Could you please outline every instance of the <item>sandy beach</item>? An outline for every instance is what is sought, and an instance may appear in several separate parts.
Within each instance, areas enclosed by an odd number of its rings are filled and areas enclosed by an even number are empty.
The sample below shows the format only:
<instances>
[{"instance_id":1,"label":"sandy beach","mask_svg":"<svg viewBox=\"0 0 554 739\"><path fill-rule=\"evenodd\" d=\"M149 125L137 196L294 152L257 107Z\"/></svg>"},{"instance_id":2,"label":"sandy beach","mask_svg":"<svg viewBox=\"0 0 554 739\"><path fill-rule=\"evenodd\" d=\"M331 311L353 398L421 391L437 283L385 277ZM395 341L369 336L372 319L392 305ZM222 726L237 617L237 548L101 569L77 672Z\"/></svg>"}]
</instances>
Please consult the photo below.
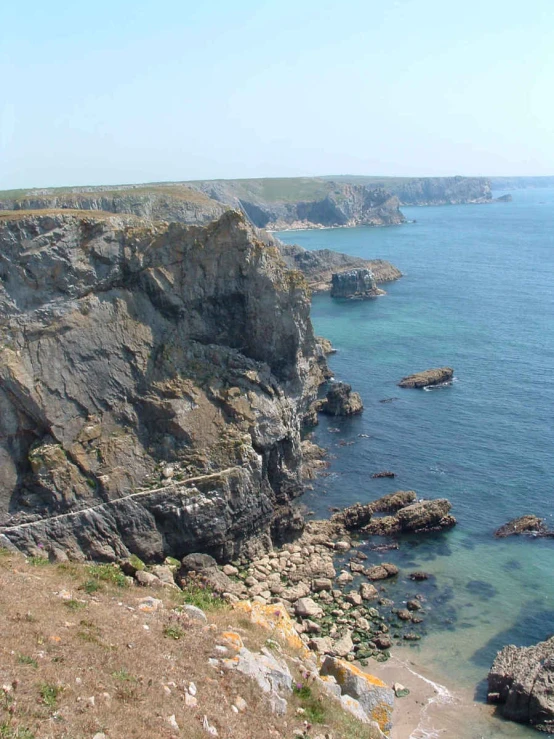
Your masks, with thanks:
<instances>
[{"instance_id":1,"label":"sandy beach","mask_svg":"<svg viewBox=\"0 0 554 739\"><path fill-rule=\"evenodd\" d=\"M393 728L389 739L441 739L445 737L453 739L492 739L496 737L519 737L528 734L524 727L495 718L493 707L473 700L472 692L439 682L430 675L428 669L416 663L406 654L394 654L386 663L371 662L365 669L378 677L391 686L398 682L410 691L409 695L396 699L393 715Z\"/></svg>"}]
</instances>

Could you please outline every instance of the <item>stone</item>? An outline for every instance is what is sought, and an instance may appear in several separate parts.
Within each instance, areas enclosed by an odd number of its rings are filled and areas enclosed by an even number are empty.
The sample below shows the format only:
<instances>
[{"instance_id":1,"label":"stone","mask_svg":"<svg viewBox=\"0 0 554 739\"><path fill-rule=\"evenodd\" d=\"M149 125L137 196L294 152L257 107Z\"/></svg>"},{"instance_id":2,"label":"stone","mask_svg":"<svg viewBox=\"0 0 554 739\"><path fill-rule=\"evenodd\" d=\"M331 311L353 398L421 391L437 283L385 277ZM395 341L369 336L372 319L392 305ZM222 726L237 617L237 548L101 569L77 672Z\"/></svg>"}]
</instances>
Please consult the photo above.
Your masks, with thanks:
<instances>
[{"instance_id":1,"label":"stone","mask_svg":"<svg viewBox=\"0 0 554 739\"><path fill-rule=\"evenodd\" d=\"M397 516L402 532L425 532L441 530L450 528L456 524L455 518L449 514L451 507L450 502L446 499L436 499L438 500L422 501L410 505L398 511Z\"/></svg>"},{"instance_id":2,"label":"stone","mask_svg":"<svg viewBox=\"0 0 554 739\"><path fill-rule=\"evenodd\" d=\"M186 604L181 607L182 613L186 615L190 619L198 621L207 625L208 621L206 614L199 608L191 604Z\"/></svg>"},{"instance_id":3,"label":"stone","mask_svg":"<svg viewBox=\"0 0 554 739\"><path fill-rule=\"evenodd\" d=\"M230 564L227 564L223 566L222 570L224 574L230 577L232 576L236 576L240 573L239 572L238 568Z\"/></svg>"},{"instance_id":4,"label":"stone","mask_svg":"<svg viewBox=\"0 0 554 739\"><path fill-rule=\"evenodd\" d=\"M336 579L337 584L342 585L348 584L349 583L353 581L353 576L349 573L345 571L342 571Z\"/></svg>"},{"instance_id":5,"label":"stone","mask_svg":"<svg viewBox=\"0 0 554 739\"><path fill-rule=\"evenodd\" d=\"M390 563L385 563L371 567L364 571L364 573L371 581L386 579L397 575L399 571L397 566Z\"/></svg>"},{"instance_id":6,"label":"stone","mask_svg":"<svg viewBox=\"0 0 554 739\"><path fill-rule=\"evenodd\" d=\"M329 637L313 637L309 639L307 644L308 648L320 654L333 654L333 640Z\"/></svg>"},{"instance_id":7,"label":"stone","mask_svg":"<svg viewBox=\"0 0 554 739\"><path fill-rule=\"evenodd\" d=\"M392 641L390 636L386 634L381 634L374 637L373 641L378 649L389 649L392 645Z\"/></svg>"},{"instance_id":8,"label":"stone","mask_svg":"<svg viewBox=\"0 0 554 739\"><path fill-rule=\"evenodd\" d=\"M194 553L185 556L181 561L180 574L182 577L190 572L200 573L204 570L217 567L217 563L215 559L208 554Z\"/></svg>"},{"instance_id":9,"label":"stone","mask_svg":"<svg viewBox=\"0 0 554 739\"><path fill-rule=\"evenodd\" d=\"M345 596L345 600L349 603L353 605L358 606L362 604L362 598L361 594L355 591L351 591Z\"/></svg>"},{"instance_id":10,"label":"stone","mask_svg":"<svg viewBox=\"0 0 554 739\"><path fill-rule=\"evenodd\" d=\"M342 636L338 639L333 642L332 649L331 653L338 657L345 657L353 651L354 647L352 639L352 633L347 629Z\"/></svg>"},{"instance_id":11,"label":"stone","mask_svg":"<svg viewBox=\"0 0 554 739\"><path fill-rule=\"evenodd\" d=\"M392 714L394 703L394 691L378 678L364 672L354 665L341 659L326 655L321 668L321 675L333 675L341 688L342 693L358 701L365 712L370 719L378 722L380 730L386 733L390 731Z\"/></svg>"},{"instance_id":12,"label":"stone","mask_svg":"<svg viewBox=\"0 0 554 739\"><path fill-rule=\"evenodd\" d=\"M372 600L378 597L378 592L375 587L369 583L362 583L360 586L360 595L363 600Z\"/></svg>"},{"instance_id":13,"label":"stone","mask_svg":"<svg viewBox=\"0 0 554 739\"><path fill-rule=\"evenodd\" d=\"M161 588L163 585L161 580L153 574L146 571L139 570L134 575L135 579L139 585L146 587Z\"/></svg>"},{"instance_id":14,"label":"stone","mask_svg":"<svg viewBox=\"0 0 554 739\"><path fill-rule=\"evenodd\" d=\"M313 599L306 597L297 600L294 605L295 613L298 616L302 618L318 618L324 615L324 611Z\"/></svg>"},{"instance_id":15,"label":"stone","mask_svg":"<svg viewBox=\"0 0 554 739\"><path fill-rule=\"evenodd\" d=\"M431 369L402 378L398 385L404 388L422 388L451 382L454 374L454 369L447 367L435 369Z\"/></svg>"},{"instance_id":16,"label":"stone","mask_svg":"<svg viewBox=\"0 0 554 739\"><path fill-rule=\"evenodd\" d=\"M332 588L332 580L327 578L317 578L312 581L312 592L330 591Z\"/></svg>"}]
</instances>

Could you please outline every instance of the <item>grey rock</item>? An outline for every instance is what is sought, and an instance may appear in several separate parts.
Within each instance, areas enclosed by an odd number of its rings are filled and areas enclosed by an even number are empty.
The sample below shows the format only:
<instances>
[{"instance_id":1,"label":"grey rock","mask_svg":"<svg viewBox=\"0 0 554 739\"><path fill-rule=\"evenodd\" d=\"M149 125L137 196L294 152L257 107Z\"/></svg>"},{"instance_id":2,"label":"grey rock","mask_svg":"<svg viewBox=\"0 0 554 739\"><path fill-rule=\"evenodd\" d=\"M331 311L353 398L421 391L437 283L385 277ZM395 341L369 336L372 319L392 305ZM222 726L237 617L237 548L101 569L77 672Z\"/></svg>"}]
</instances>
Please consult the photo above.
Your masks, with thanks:
<instances>
[{"instance_id":1,"label":"grey rock","mask_svg":"<svg viewBox=\"0 0 554 739\"><path fill-rule=\"evenodd\" d=\"M362 413L363 409L363 404L360 395L353 391L349 384L341 382L337 382L332 384L321 407L321 412L333 416L348 416Z\"/></svg>"},{"instance_id":2,"label":"grey rock","mask_svg":"<svg viewBox=\"0 0 554 739\"><path fill-rule=\"evenodd\" d=\"M307 619L316 618L323 616L323 610L312 598L304 597L296 601L294 605L295 613L298 617Z\"/></svg>"},{"instance_id":3,"label":"grey rock","mask_svg":"<svg viewBox=\"0 0 554 739\"><path fill-rule=\"evenodd\" d=\"M332 274L331 293L331 297L335 298L350 299L363 299L374 298L384 292L378 289L374 275L369 269L359 268Z\"/></svg>"},{"instance_id":4,"label":"grey rock","mask_svg":"<svg viewBox=\"0 0 554 739\"><path fill-rule=\"evenodd\" d=\"M198 621L202 623L207 624L208 620L206 614L199 608L193 605L189 604L182 605L182 612L192 619Z\"/></svg>"},{"instance_id":5,"label":"grey rock","mask_svg":"<svg viewBox=\"0 0 554 739\"><path fill-rule=\"evenodd\" d=\"M505 718L522 723L526 723L548 734L554 734L554 695L552 689L554 682L554 637L530 647L517 647L510 645L498 652L488 676L488 702L501 704L500 711Z\"/></svg>"}]
</instances>

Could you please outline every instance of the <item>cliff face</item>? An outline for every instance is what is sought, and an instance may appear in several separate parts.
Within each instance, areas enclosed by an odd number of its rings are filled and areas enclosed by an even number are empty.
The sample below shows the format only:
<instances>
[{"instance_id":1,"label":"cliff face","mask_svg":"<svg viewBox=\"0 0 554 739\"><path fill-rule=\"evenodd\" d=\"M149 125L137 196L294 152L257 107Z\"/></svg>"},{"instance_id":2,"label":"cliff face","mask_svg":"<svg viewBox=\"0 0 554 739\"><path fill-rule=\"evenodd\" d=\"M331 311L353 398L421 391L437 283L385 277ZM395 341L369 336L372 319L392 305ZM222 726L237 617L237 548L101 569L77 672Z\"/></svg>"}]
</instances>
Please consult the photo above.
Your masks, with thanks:
<instances>
[{"instance_id":1,"label":"cliff face","mask_svg":"<svg viewBox=\"0 0 554 739\"><path fill-rule=\"evenodd\" d=\"M368 188L362 185L338 184L314 178L306 178L299 181L292 177L287 184L287 180L278 180L279 184L272 188L262 180L212 181L189 183L214 199L245 212L253 224L261 228L276 230L320 227L372 225L395 225L406 221L400 210L398 199L382 188Z\"/></svg>"},{"instance_id":2,"label":"cliff face","mask_svg":"<svg viewBox=\"0 0 554 739\"><path fill-rule=\"evenodd\" d=\"M438 177L434 178L419 178L411 180L395 188L395 193L398 197L402 205L430 205L453 204L482 203L492 200L490 181L484 178L470 177Z\"/></svg>"},{"instance_id":3,"label":"cliff face","mask_svg":"<svg viewBox=\"0 0 554 739\"><path fill-rule=\"evenodd\" d=\"M0 218L0 534L26 552L50 551L58 557L88 555L105 561L135 553L149 561L201 550L226 559L285 536L298 522L289 503L300 491L300 417L322 381L322 368L309 317L309 299L302 276L287 271L276 250L263 244L241 214L230 212L207 227L147 223L137 218L56 211Z\"/></svg>"}]
</instances>

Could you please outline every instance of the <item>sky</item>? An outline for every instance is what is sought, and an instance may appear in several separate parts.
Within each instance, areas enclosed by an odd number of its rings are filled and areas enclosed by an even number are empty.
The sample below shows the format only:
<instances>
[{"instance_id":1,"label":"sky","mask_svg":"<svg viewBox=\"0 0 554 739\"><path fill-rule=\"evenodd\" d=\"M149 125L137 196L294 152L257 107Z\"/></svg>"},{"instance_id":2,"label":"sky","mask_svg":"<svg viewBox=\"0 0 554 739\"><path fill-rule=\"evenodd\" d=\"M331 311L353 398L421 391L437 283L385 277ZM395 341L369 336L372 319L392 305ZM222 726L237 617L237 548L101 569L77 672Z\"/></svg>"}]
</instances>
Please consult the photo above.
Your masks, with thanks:
<instances>
[{"instance_id":1,"label":"sky","mask_svg":"<svg viewBox=\"0 0 554 739\"><path fill-rule=\"evenodd\" d=\"M0 189L224 178L346 174L425 176L452 175L554 175L554 0L317 0L148 0L97 0L93 3L31 0L3 5L0 32Z\"/></svg>"}]
</instances>

